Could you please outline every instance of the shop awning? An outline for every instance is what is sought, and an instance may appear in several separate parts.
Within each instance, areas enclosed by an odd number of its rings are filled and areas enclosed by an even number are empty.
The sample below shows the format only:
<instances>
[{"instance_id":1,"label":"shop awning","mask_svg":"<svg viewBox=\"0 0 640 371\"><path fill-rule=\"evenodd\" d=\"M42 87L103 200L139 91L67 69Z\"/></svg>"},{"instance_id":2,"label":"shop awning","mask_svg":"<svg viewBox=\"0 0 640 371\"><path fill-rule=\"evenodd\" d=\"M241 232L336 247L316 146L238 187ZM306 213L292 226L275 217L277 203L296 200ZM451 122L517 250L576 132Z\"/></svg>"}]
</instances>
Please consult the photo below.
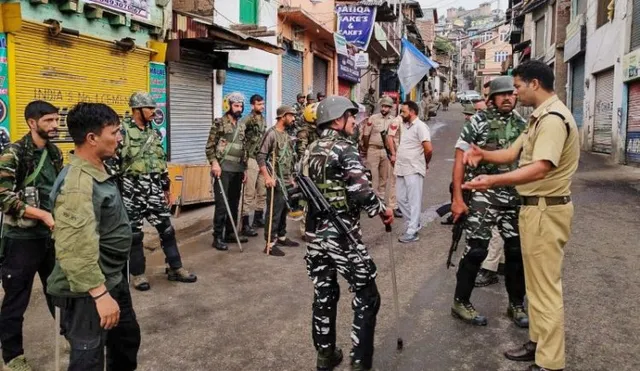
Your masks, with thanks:
<instances>
[{"instance_id":1,"label":"shop awning","mask_svg":"<svg viewBox=\"0 0 640 371\"><path fill-rule=\"evenodd\" d=\"M212 20L193 14L174 10L171 36L170 40L180 40L180 45L187 48L199 50L205 52L232 50L245 50L253 48L265 51L269 53L279 55L284 53L284 49L279 46L249 35L214 24Z\"/></svg>"},{"instance_id":2,"label":"shop awning","mask_svg":"<svg viewBox=\"0 0 640 371\"><path fill-rule=\"evenodd\" d=\"M334 42L332 30L328 28L317 20L309 13L300 7L281 6L278 10L279 17L289 23L297 24L307 31L313 33L315 39L320 39L327 42L332 45Z\"/></svg>"}]
</instances>

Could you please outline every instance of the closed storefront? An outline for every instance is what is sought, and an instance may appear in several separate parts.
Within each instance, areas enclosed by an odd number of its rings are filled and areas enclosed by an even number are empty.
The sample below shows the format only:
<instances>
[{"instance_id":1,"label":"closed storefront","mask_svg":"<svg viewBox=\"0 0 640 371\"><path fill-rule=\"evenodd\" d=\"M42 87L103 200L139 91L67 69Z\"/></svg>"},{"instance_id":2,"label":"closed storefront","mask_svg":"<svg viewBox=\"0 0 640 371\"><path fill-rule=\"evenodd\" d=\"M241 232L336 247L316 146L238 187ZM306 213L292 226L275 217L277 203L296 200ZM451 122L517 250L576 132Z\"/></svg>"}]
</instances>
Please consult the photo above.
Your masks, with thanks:
<instances>
[{"instance_id":1,"label":"closed storefront","mask_svg":"<svg viewBox=\"0 0 640 371\"><path fill-rule=\"evenodd\" d=\"M629 163L640 164L640 81L636 81L629 84L628 95L628 115L626 141L626 161Z\"/></svg>"},{"instance_id":2,"label":"closed storefront","mask_svg":"<svg viewBox=\"0 0 640 371\"><path fill-rule=\"evenodd\" d=\"M87 37L62 34L55 36L50 36L48 29L43 25L28 22L24 22L20 31L13 34L9 52L15 56L15 102L15 128L11 129L12 142L18 139L30 131L22 118L25 107L31 101L39 99L48 101L60 108L61 119L58 138L54 140L60 147L66 157L73 147L72 140L68 134L65 117L69 109L78 102L96 102L108 104L120 115L130 112L128 101L132 92L148 90L148 80L150 52L140 47L131 52L122 51L112 42Z\"/></svg>"},{"instance_id":3,"label":"closed storefront","mask_svg":"<svg viewBox=\"0 0 640 371\"><path fill-rule=\"evenodd\" d=\"M302 93L303 91L303 67L302 54L292 49L291 45L287 45L287 49L286 53L282 55L282 76L281 81L282 95L281 99L283 104L292 104L296 102L297 94Z\"/></svg>"},{"instance_id":4,"label":"closed storefront","mask_svg":"<svg viewBox=\"0 0 640 371\"><path fill-rule=\"evenodd\" d=\"M268 75L236 69L228 69L226 76L226 80L223 86L223 97L232 92L239 92L243 94L245 98L245 102L243 116L251 112L251 108L249 102L250 97L255 94L258 94L266 99L267 95L267 83ZM266 117L266 110L264 114Z\"/></svg>"},{"instance_id":5,"label":"closed storefront","mask_svg":"<svg viewBox=\"0 0 640 371\"><path fill-rule=\"evenodd\" d=\"M585 95L585 86L584 82L585 78L585 70L584 57L579 57L571 62L571 110L578 127L582 127L584 118L583 112L584 108L583 104Z\"/></svg>"},{"instance_id":6,"label":"closed storefront","mask_svg":"<svg viewBox=\"0 0 640 371\"><path fill-rule=\"evenodd\" d=\"M354 91L354 86L360 82L360 75L359 70L355 68L355 62L352 57L347 57L342 55L338 55L338 94L347 98L353 99Z\"/></svg>"},{"instance_id":7,"label":"closed storefront","mask_svg":"<svg viewBox=\"0 0 640 371\"><path fill-rule=\"evenodd\" d=\"M169 133L170 149L170 160L175 163L186 164L206 164L207 160L204 151L209 132L213 119L213 71L211 65L204 58L190 57L184 57L178 62L170 62L168 67L169 71L169 101L170 129Z\"/></svg>"},{"instance_id":8,"label":"closed storefront","mask_svg":"<svg viewBox=\"0 0 640 371\"><path fill-rule=\"evenodd\" d=\"M612 69L595 75L596 84L595 89L596 98L595 103L594 131L593 138L593 145L592 150L596 152L611 154L612 146L612 133L613 111L613 92L614 70Z\"/></svg>"},{"instance_id":9,"label":"closed storefront","mask_svg":"<svg viewBox=\"0 0 640 371\"><path fill-rule=\"evenodd\" d=\"M322 58L314 55L313 62L313 88L314 96L319 92L326 93L327 89L328 73L328 62Z\"/></svg>"}]
</instances>

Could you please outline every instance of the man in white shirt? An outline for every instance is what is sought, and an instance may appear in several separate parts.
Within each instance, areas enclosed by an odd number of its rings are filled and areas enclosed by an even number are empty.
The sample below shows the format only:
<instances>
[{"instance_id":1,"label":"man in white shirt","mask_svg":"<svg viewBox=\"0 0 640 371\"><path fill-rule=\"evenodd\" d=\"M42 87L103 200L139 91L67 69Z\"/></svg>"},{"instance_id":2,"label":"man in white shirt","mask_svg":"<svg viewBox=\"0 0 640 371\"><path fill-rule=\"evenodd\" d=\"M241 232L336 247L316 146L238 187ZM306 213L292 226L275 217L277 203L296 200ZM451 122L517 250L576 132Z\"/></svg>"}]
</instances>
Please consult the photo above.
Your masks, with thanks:
<instances>
[{"instance_id":1,"label":"man in white shirt","mask_svg":"<svg viewBox=\"0 0 640 371\"><path fill-rule=\"evenodd\" d=\"M398 205L402 213L408 217L408 227L405 233L398 241L405 243L419 241L418 232L421 227L420 222L422 199L423 183L433 150L428 126L418 118L419 107L414 101L406 101L401 106L400 115L403 121L402 134L397 152L394 173L397 177L396 188Z\"/></svg>"}]
</instances>

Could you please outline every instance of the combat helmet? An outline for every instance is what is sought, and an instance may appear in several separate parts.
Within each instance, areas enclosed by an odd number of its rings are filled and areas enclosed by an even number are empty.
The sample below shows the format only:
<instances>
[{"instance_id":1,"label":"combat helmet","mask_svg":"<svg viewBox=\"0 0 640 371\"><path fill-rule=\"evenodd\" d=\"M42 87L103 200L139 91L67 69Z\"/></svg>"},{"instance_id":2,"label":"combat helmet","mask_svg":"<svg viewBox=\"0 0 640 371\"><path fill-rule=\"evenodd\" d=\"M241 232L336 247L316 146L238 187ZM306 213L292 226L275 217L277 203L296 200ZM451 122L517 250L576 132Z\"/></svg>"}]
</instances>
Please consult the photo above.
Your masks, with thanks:
<instances>
[{"instance_id":1,"label":"combat helmet","mask_svg":"<svg viewBox=\"0 0 640 371\"><path fill-rule=\"evenodd\" d=\"M509 76L502 76L495 79L490 82L489 87L488 99L491 99L492 96L496 94L508 92L512 92L515 90L513 77Z\"/></svg>"},{"instance_id":2,"label":"combat helmet","mask_svg":"<svg viewBox=\"0 0 640 371\"><path fill-rule=\"evenodd\" d=\"M329 123L343 116L345 112L351 112L354 116L359 113L359 109L350 99L340 96L329 96L317 105L317 117L316 122L318 126Z\"/></svg>"},{"instance_id":3,"label":"combat helmet","mask_svg":"<svg viewBox=\"0 0 640 371\"><path fill-rule=\"evenodd\" d=\"M319 103L313 103L311 104L306 106L303 113L303 117L306 122L312 124L316 125L317 115L317 111Z\"/></svg>"},{"instance_id":4,"label":"combat helmet","mask_svg":"<svg viewBox=\"0 0 640 371\"><path fill-rule=\"evenodd\" d=\"M228 113L231 109L232 104L235 103L241 103L244 111L244 105L245 99L243 94L239 92L233 92L226 95L223 100L223 111L224 113Z\"/></svg>"},{"instance_id":5,"label":"combat helmet","mask_svg":"<svg viewBox=\"0 0 640 371\"><path fill-rule=\"evenodd\" d=\"M156 108L157 106L155 101L148 92L144 91L140 91L132 94L129 100L129 104L130 108L134 109L141 108Z\"/></svg>"}]
</instances>

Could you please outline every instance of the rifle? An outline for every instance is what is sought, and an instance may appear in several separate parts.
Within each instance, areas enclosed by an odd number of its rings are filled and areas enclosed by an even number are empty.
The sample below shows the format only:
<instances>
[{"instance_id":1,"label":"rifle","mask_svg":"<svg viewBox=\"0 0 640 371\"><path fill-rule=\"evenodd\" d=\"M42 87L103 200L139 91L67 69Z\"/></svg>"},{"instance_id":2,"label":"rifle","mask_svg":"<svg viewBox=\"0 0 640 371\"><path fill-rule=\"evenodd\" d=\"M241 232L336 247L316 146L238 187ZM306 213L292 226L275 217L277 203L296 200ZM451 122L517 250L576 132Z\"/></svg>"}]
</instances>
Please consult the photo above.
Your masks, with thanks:
<instances>
[{"instance_id":1,"label":"rifle","mask_svg":"<svg viewBox=\"0 0 640 371\"><path fill-rule=\"evenodd\" d=\"M385 131L381 131L381 135L383 143L384 148L386 152L388 158L390 161L392 154L391 156L391 152L388 146L387 140L387 136L388 136L387 130L383 130Z\"/></svg>"},{"instance_id":2,"label":"rifle","mask_svg":"<svg viewBox=\"0 0 640 371\"><path fill-rule=\"evenodd\" d=\"M270 163L269 162L265 162L265 164L269 173L276 181L281 189L282 194L286 204L289 211L292 211L293 209L289 195L289 189L281 178L281 177L277 176L274 171Z\"/></svg>"},{"instance_id":3,"label":"rifle","mask_svg":"<svg viewBox=\"0 0 640 371\"><path fill-rule=\"evenodd\" d=\"M360 243L353 235L351 231L340 217L336 209L331 206L312 180L307 176L296 174L295 177L296 188L292 190L292 194L302 194L310 208L309 213L316 217L320 217L328 219L332 225L336 228L339 234L347 238L348 242L362 262L367 262L360 253L357 247Z\"/></svg>"},{"instance_id":4,"label":"rifle","mask_svg":"<svg viewBox=\"0 0 640 371\"><path fill-rule=\"evenodd\" d=\"M459 242L461 238L463 233L466 220L466 215L462 216L457 220L452 229L452 242L450 247L446 264L448 270L452 266L456 267L452 262L452 257L453 253L457 250ZM466 205L468 205L471 195L471 191L463 191L463 199Z\"/></svg>"}]
</instances>

